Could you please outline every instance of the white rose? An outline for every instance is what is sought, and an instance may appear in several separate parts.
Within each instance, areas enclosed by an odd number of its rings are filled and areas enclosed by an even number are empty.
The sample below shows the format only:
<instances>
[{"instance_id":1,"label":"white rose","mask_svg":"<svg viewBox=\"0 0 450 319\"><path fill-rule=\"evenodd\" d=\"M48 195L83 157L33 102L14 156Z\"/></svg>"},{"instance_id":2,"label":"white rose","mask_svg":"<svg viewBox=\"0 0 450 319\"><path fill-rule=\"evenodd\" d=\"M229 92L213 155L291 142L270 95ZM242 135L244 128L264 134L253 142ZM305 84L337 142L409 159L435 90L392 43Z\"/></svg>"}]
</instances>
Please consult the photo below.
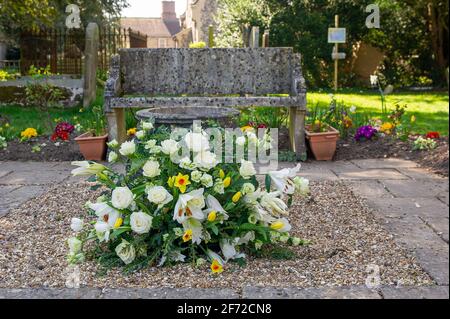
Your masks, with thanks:
<instances>
[{"instance_id":1,"label":"white rose","mask_svg":"<svg viewBox=\"0 0 450 319\"><path fill-rule=\"evenodd\" d=\"M151 160L147 161L143 168L143 175L147 177L152 178L160 175L161 172L159 163L156 161Z\"/></svg>"},{"instance_id":2,"label":"white rose","mask_svg":"<svg viewBox=\"0 0 450 319\"><path fill-rule=\"evenodd\" d=\"M80 232L83 228L83 221L81 219L77 218L72 218L71 220L71 224L70 226L72 230L76 232Z\"/></svg>"},{"instance_id":3,"label":"white rose","mask_svg":"<svg viewBox=\"0 0 450 319\"><path fill-rule=\"evenodd\" d=\"M118 209L125 209L129 207L132 203L134 198L133 194L131 191L128 187L118 187L113 190L111 202L114 207Z\"/></svg>"},{"instance_id":4,"label":"white rose","mask_svg":"<svg viewBox=\"0 0 450 319\"><path fill-rule=\"evenodd\" d=\"M162 151L164 154L169 155L173 154L177 152L179 148L178 144L175 140L169 139L170 140L166 140L161 143Z\"/></svg>"},{"instance_id":5,"label":"white rose","mask_svg":"<svg viewBox=\"0 0 450 319\"><path fill-rule=\"evenodd\" d=\"M171 201L172 201L173 197L164 187L160 186L154 186L148 190L148 200L152 203L163 206Z\"/></svg>"},{"instance_id":6,"label":"white rose","mask_svg":"<svg viewBox=\"0 0 450 319\"><path fill-rule=\"evenodd\" d=\"M120 244L116 247L115 251L117 255L125 264L129 264L133 262L135 258L136 254L135 249L132 244L131 244L125 240L123 240L121 244Z\"/></svg>"},{"instance_id":7,"label":"white rose","mask_svg":"<svg viewBox=\"0 0 450 319\"><path fill-rule=\"evenodd\" d=\"M191 173L191 180L198 183L199 181L200 183L203 173L201 172L196 170Z\"/></svg>"},{"instance_id":8,"label":"white rose","mask_svg":"<svg viewBox=\"0 0 450 319\"><path fill-rule=\"evenodd\" d=\"M241 163L240 171L240 175L245 179L248 179L256 174L256 171L254 167L252 162L244 160L242 160Z\"/></svg>"},{"instance_id":9,"label":"white rose","mask_svg":"<svg viewBox=\"0 0 450 319\"><path fill-rule=\"evenodd\" d=\"M118 154L116 152L112 151L111 151L108 156L108 162L112 163L116 162L118 158Z\"/></svg>"},{"instance_id":10,"label":"white rose","mask_svg":"<svg viewBox=\"0 0 450 319\"><path fill-rule=\"evenodd\" d=\"M241 193L242 191L243 195L250 194L254 193L255 191L255 186L253 184L249 183L244 183L242 187Z\"/></svg>"},{"instance_id":11,"label":"white rose","mask_svg":"<svg viewBox=\"0 0 450 319\"><path fill-rule=\"evenodd\" d=\"M196 164L192 162L189 158L190 157L186 157L182 159L181 158L179 165L181 168L189 170L194 170L196 168Z\"/></svg>"},{"instance_id":12,"label":"white rose","mask_svg":"<svg viewBox=\"0 0 450 319\"><path fill-rule=\"evenodd\" d=\"M137 132L136 132L135 136L140 140L144 138L145 136L145 132L141 130Z\"/></svg>"},{"instance_id":13,"label":"white rose","mask_svg":"<svg viewBox=\"0 0 450 319\"><path fill-rule=\"evenodd\" d=\"M238 138L237 136L236 143L239 146L244 146L246 142L246 138L243 136L239 136Z\"/></svg>"},{"instance_id":14,"label":"white rose","mask_svg":"<svg viewBox=\"0 0 450 319\"><path fill-rule=\"evenodd\" d=\"M149 131L150 130L154 128L153 124L150 122L142 122L142 126L143 130Z\"/></svg>"},{"instance_id":15,"label":"white rose","mask_svg":"<svg viewBox=\"0 0 450 319\"><path fill-rule=\"evenodd\" d=\"M201 178L201 181L202 185L208 188L213 186L213 177L210 175L205 173Z\"/></svg>"},{"instance_id":16,"label":"white rose","mask_svg":"<svg viewBox=\"0 0 450 319\"><path fill-rule=\"evenodd\" d=\"M205 170L209 170L213 168L217 165L217 161L216 156L214 153L208 151L204 151L197 154L194 159L194 163L200 168Z\"/></svg>"},{"instance_id":17,"label":"white rose","mask_svg":"<svg viewBox=\"0 0 450 319\"><path fill-rule=\"evenodd\" d=\"M153 217L145 213L141 212L134 212L136 213L132 213L130 217L130 221L131 229L135 232L139 234L144 234L149 232L151 228L152 224L152 221Z\"/></svg>"},{"instance_id":18,"label":"white rose","mask_svg":"<svg viewBox=\"0 0 450 319\"><path fill-rule=\"evenodd\" d=\"M197 153L198 152L209 150L209 142L206 136L201 133L194 133L190 132L185 136L184 140L186 144L189 149L190 150Z\"/></svg>"},{"instance_id":19,"label":"white rose","mask_svg":"<svg viewBox=\"0 0 450 319\"><path fill-rule=\"evenodd\" d=\"M131 155L135 153L136 147L135 143L132 141L127 141L129 142L124 142L121 146L119 151L123 156L127 156Z\"/></svg>"},{"instance_id":20,"label":"white rose","mask_svg":"<svg viewBox=\"0 0 450 319\"><path fill-rule=\"evenodd\" d=\"M119 145L117 140L115 139L113 140L108 143L107 144L108 147L113 148L117 148Z\"/></svg>"},{"instance_id":21,"label":"white rose","mask_svg":"<svg viewBox=\"0 0 450 319\"><path fill-rule=\"evenodd\" d=\"M82 243L79 239L75 237L72 237L67 240L67 243L69 247L70 253L75 254L79 253L81 251Z\"/></svg>"},{"instance_id":22,"label":"white rose","mask_svg":"<svg viewBox=\"0 0 450 319\"><path fill-rule=\"evenodd\" d=\"M224 185L222 179L218 178L220 179L216 179L216 183L214 184L214 188L213 188L216 193L220 194L224 194Z\"/></svg>"}]
</instances>

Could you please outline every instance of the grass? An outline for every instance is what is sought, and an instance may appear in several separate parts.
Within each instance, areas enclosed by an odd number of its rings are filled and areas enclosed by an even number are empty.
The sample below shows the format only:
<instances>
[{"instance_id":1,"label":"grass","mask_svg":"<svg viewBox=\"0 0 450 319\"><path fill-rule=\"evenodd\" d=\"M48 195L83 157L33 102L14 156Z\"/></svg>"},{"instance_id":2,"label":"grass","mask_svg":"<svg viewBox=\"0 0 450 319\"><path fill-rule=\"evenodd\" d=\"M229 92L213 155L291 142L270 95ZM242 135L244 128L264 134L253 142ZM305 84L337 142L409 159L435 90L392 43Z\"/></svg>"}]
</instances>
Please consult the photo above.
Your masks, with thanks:
<instances>
[{"instance_id":1,"label":"grass","mask_svg":"<svg viewBox=\"0 0 450 319\"><path fill-rule=\"evenodd\" d=\"M407 104L407 112L405 116L409 119L412 115L416 116L415 130L419 133L425 134L430 131L439 131L441 135L448 136L449 128L449 97L447 92L397 92L386 96L386 100L388 111L393 109L396 103ZM357 107L357 113L363 112L371 117L379 117L384 118L381 108L381 101L379 93L374 90L370 91L366 90L362 91L356 90L340 90L335 96L338 103L342 103L350 107L353 105ZM333 91L314 91L308 93L307 99L309 109L313 108L317 105L321 108L327 108L330 102L330 98L329 94Z\"/></svg>"},{"instance_id":2,"label":"grass","mask_svg":"<svg viewBox=\"0 0 450 319\"><path fill-rule=\"evenodd\" d=\"M388 109L392 109L396 102L408 105L406 117L416 115L416 125L415 130L423 134L429 131L439 131L441 135L448 136L449 126L449 97L447 92L399 92L387 96L386 98ZM21 131L28 127L33 127L37 129L40 134L52 134L49 130L43 123L44 116L41 116L38 108L17 106L18 105L4 106L0 105L0 115L7 118L11 126L6 132L4 126L0 134L9 138L14 137L18 137ZM358 113L364 113L372 117L379 117L383 118L380 97L377 91L373 91L366 90L362 91L356 90L341 90L335 96L339 104L343 103L348 106L356 105ZM52 119L56 122L63 121L67 121L74 124L79 123L85 128L93 117L90 108L84 109L80 112L80 107L56 109L50 110ZM330 95L331 91L312 91L307 94L308 106L310 110L317 106L320 108L328 108L330 101ZM127 114L127 128L133 127L137 124L134 118L134 111L129 110ZM99 91L98 97L92 105L103 105L102 92ZM270 114L266 114L258 112L265 118L270 118ZM240 122L245 122L247 119L245 114Z\"/></svg>"}]
</instances>

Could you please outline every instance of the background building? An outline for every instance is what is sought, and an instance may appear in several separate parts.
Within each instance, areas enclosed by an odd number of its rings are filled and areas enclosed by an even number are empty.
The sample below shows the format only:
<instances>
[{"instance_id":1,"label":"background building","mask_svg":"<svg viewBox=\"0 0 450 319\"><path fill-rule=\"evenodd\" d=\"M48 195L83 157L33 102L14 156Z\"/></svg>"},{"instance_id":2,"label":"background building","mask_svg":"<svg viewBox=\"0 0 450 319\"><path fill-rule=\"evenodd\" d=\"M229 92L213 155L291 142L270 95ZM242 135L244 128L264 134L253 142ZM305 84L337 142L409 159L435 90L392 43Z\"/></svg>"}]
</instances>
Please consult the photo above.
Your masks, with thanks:
<instances>
[{"instance_id":1,"label":"background building","mask_svg":"<svg viewBox=\"0 0 450 319\"><path fill-rule=\"evenodd\" d=\"M173 36L181 31L180 22L176 15L175 6L175 1L162 1L162 12L160 18L133 17L121 18L120 23L122 28L131 28L134 32L138 32L147 36L147 48L171 48L176 46Z\"/></svg>"}]
</instances>

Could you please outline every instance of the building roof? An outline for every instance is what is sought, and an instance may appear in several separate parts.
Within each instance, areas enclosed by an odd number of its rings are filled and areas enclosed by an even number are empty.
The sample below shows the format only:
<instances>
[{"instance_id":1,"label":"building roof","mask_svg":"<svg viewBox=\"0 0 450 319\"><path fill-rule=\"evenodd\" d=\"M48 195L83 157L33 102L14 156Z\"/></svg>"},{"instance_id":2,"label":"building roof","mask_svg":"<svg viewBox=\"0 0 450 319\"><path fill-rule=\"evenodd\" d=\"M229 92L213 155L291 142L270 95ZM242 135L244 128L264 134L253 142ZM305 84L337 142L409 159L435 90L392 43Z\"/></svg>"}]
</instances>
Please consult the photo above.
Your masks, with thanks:
<instances>
[{"instance_id":1,"label":"building roof","mask_svg":"<svg viewBox=\"0 0 450 319\"><path fill-rule=\"evenodd\" d=\"M179 19L169 20L164 20L160 18L121 18L120 23L122 28L131 28L132 30L137 31L150 37L171 37L177 33L181 30Z\"/></svg>"}]
</instances>

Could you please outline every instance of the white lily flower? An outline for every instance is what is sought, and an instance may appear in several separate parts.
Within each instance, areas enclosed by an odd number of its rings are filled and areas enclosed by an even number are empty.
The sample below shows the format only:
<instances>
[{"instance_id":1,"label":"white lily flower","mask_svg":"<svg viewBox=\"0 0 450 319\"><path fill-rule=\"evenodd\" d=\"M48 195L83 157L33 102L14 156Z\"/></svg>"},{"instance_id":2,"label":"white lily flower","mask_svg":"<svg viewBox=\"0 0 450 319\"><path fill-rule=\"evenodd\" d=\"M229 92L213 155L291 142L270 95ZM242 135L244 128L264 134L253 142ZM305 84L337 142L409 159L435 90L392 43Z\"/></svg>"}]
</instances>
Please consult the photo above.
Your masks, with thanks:
<instances>
[{"instance_id":1,"label":"white lily flower","mask_svg":"<svg viewBox=\"0 0 450 319\"><path fill-rule=\"evenodd\" d=\"M282 194L281 193L277 191L278 192L272 192L270 193L264 192L260 200L261 206L270 212L275 216L279 216L280 214L285 215L289 214L288 213L287 211L288 207L285 202L281 199L278 197Z\"/></svg>"},{"instance_id":2,"label":"white lily flower","mask_svg":"<svg viewBox=\"0 0 450 319\"><path fill-rule=\"evenodd\" d=\"M198 245L200 244L203 238L203 227L200 221L193 218L189 218L184 222L182 224L185 231L190 230L192 231L192 243L194 243Z\"/></svg>"},{"instance_id":3,"label":"white lily flower","mask_svg":"<svg viewBox=\"0 0 450 319\"><path fill-rule=\"evenodd\" d=\"M214 196L210 195L208 195L206 199L206 204L208 208L204 211L206 218L211 212L215 212L223 216L223 219L226 220L230 217L229 216L220 203Z\"/></svg>"},{"instance_id":4,"label":"white lily flower","mask_svg":"<svg viewBox=\"0 0 450 319\"><path fill-rule=\"evenodd\" d=\"M110 206L106 203L104 202L100 202L102 203L91 203L89 204L89 208L95 211L96 216L98 217L98 221L104 222L108 224L112 229L116 223L117 219L121 217L121 215L119 211Z\"/></svg>"},{"instance_id":5,"label":"white lily flower","mask_svg":"<svg viewBox=\"0 0 450 319\"><path fill-rule=\"evenodd\" d=\"M209 249L208 249L206 253L208 257L209 257L211 261L217 260L217 262L223 266L226 264L226 261L218 254Z\"/></svg>"},{"instance_id":6,"label":"white lily flower","mask_svg":"<svg viewBox=\"0 0 450 319\"><path fill-rule=\"evenodd\" d=\"M295 190L295 185L293 180L297 175L298 171L300 170L301 166L299 163L295 168L286 168L279 171L272 171L268 173L277 190L284 193L289 195L294 194Z\"/></svg>"},{"instance_id":7,"label":"white lily flower","mask_svg":"<svg viewBox=\"0 0 450 319\"><path fill-rule=\"evenodd\" d=\"M289 222L286 218L282 218L276 220L271 223L270 228L281 233L289 232L291 230L291 226Z\"/></svg>"},{"instance_id":8,"label":"white lily flower","mask_svg":"<svg viewBox=\"0 0 450 319\"><path fill-rule=\"evenodd\" d=\"M216 158L216 154L208 151L202 151L197 154L194 159L194 162L196 166L205 171L207 171L213 168L217 165L218 162Z\"/></svg>"},{"instance_id":9,"label":"white lily flower","mask_svg":"<svg viewBox=\"0 0 450 319\"><path fill-rule=\"evenodd\" d=\"M81 219L77 218L72 218L71 221L71 226L70 224L71 229L75 232L80 232L83 228L83 221Z\"/></svg>"},{"instance_id":10,"label":"white lily flower","mask_svg":"<svg viewBox=\"0 0 450 319\"><path fill-rule=\"evenodd\" d=\"M257 204L254 208L254 219L255 217L256 221L260 221L266 224L269 224L275 220L275 218L264 208L259 204Z\"/></svg>"},{"instance_id":11,"label":"white lily flower","mask_svg":"<svg viewBox=\"0 0 450 319\"><path fill-rule=\"evenodd\" d=\"M241 258L246 256L242 253L238 253L236 249L236 245L239 240L239 238L235 238L232 240L226 239L222 239L220 242L221 251L225 258L225 262L231 259L236 259Z\"/></svg>"},{"instance_id":12,"label":"white lily flower","mask_svg":"<svg viewBox=\"0 0 450 319\"><path fill-rule=\"evenodd\" d=\"M107 169L104 165L92 162L86 161L74 161L70 163L72 164L71 165L78 166L78 168L72 170L71 172L73 176L88 176L95 175L101 173Z\"/></svg>"},{"instance_id":13,"label":"white lily flower","mask_svg":"<svg viewBox=\"0 0 450 319\"><path fill-rule=\"evenodd\" d=\"M252 242L254 241L256 237L255 236L255 232L253 231L248 231L243 237L239 238L238 245L246 245L250 242Z\"/></svg>"},{"instance_id":14,"label":"white lily flower","mask_svg":"<svg viewBox=\"0 0 450 319\"><path fill-rule=\"evenodd\" d=\"M202 211L205 205L205 202L203 194L204 190L202 187L201 189L195 190L185 194L181 194L175 206L173 219L178 221L181 224L191 217L201 221L204 219L204 215Z\"/></svg>"}]
</instances>

